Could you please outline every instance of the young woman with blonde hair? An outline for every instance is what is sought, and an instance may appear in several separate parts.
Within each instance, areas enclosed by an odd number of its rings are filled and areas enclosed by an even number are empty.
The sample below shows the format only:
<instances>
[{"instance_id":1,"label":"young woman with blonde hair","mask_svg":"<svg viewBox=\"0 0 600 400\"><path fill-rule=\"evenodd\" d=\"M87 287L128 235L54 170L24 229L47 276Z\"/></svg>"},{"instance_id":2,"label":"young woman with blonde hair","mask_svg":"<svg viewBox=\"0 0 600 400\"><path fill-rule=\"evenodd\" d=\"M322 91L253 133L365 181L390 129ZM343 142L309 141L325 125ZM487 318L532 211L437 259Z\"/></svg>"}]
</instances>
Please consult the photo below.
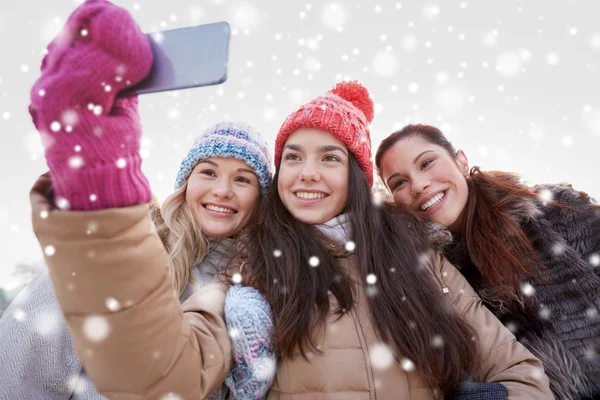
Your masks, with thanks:
<instances>
[{"instance_id":1,"label":"young woman with blonde hair","mask_svg":"<svg viewBox=\"0 0 600 400\"><path fill-rule=\"evenodd\" d=\"M243 309L250 304L260 326L241 325L233 318L226 327L224 314L225 288L214 289L213 279L227 268L238 250L239 235L255 216L260 199L269 186L271 177L269 157L265 140L247 124L224 122L211 127L198 137L181 164L173 192L160 207L155 203L150 217L150 188L140 169L139 142L141 131L136 98L116 98L117 93L141 80L148 72L152 62L152 55L146 38L125 11L105 1L87 1L73 13L62 32L51 44L42 66L42 75L33 88L31 111L34 122L43 137L50 175L41 177L37 187L51 190L54 202L63 209L36 211L37 216L68 228L68 236L82 234L100 240L114 225L103 224L101 209L117 224L132 222L126 229L109 232L123 234L123 241L115 247L87 247L78 263L94 275L88 288L80 280L86 275L72 271L66 276L44 271L16 299L0 321L0 398L102 399L119 395L90 380L98 370L86 363L87 358L105 354L114 355L114 346L91 348L69 334L67 327L84 327L92 343L103 342L102 337L119 331L119 326L128 322L145 325L144 336L153 337L163 329L172 329L174 320L181 324L181 311L157 320L155 310L137 306L136 301L160 285L178 305L196 292L205 297L211 320L211 334L204 333L203 349L214 354L211 369L194 377L194 386L203 386L209 399L260 397L270 386L273 375L256 376L251 368L255 360L270 359L272 319L268 304L256 292L246 291L243 304L231 298L230 307ZM137 381L129 373L132 364L149 379L160 379L163 365L173 361L166 355L178 342L147 346L142 337L124 343L121 353L128 361L113 368L127 389L136 388ZM122 290L111 286L99 297L94 317L87 320L63 307L68 316L65 321L59 308L60 291L66 287L77 308L88 294L100 295L102 273L93 272L95 263L102 263L117 274ZM45 254L57 260L76 255L74 249L64 249L57 242L45 246ZM162 262L157 274L135 259L136 254L153 254L152 261ZM60 220L71 212L87 219L84 226L70 225ZM236 345L259 337L264 345L250 353ZM135 219L121 217L122 209L139 203ZM127 357L142 349L146 357ZM102 82L111 82L112 91L106 91ZM230 340L227 329L233 329L238 333ZM253 388L252 396L248 396L248 384ZM139 240L130 240L137 231Z\"/></svg>"}]
</instances>

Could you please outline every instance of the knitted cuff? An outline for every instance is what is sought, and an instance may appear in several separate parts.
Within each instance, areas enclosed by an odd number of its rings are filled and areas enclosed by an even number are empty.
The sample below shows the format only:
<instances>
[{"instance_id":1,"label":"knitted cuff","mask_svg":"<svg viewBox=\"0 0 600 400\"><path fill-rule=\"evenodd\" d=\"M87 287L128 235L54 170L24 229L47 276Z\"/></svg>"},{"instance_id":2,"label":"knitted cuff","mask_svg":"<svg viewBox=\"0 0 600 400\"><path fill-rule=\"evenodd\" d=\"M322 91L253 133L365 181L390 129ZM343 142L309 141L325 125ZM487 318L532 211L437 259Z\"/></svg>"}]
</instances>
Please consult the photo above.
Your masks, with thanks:
<instances>
[{"instance_id":1,"label":"knitted cuff","mask_svg":"<svg viewBox=\"0 0 600 400\"><path fill-rule=\"evenodd\" d=\"M86 211L125 207L150 202L152 198L149 182L141 171L141 157L137 155L121 158L115 162L106 161L92 166L83 166L79 168L64 164L50 165L50 173L55 192L55 202L57 207L65 210Z\"/></svg>"},{"instance_id":2,"label":"knitted cuff","mask_svg":"<svg viewBox=\"0 0 600 400\"><path fill-rule=\"evenodd\" d=\"M447 400L506 400L508 397L508 392L505 386L496 382L478 383L480 382L463 382L455 392L446 393L444 399Z\"/></svg>"}]
</instances>

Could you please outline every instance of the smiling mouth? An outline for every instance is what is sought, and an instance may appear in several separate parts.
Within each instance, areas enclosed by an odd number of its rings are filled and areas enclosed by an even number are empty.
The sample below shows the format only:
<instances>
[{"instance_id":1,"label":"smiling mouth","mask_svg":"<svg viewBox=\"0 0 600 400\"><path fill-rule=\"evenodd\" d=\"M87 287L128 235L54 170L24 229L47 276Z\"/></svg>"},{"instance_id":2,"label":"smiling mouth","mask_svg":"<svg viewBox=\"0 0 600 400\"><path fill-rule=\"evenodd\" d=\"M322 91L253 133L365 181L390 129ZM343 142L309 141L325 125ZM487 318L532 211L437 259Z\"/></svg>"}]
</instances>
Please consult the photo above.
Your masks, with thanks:
<instances>
[{"instance_id":1,"label":"smiling mouth","mask_svg":"<svg viewBox=\"0 0 600 400\"><path fill-rule=\"evenodd\" d=\"M294 195L298 198L302 200L313 200L325 198L325 197L329 196L329 195L325 193L305 192L294 192Z\"/></svg>"},{"instance_id":2,"label":"smiling mouth","mask_svg":"<svg viewBox=\"0 0 600 400\"><path fill-rule=\"evenodd\" d=\"M231 209L217 206L209 204L203 204L203 207L211 211L212 211L225 214L235 214L238 212L235 210Z\"/></svg>"},{"instance_id":3,"label":"smiling mouth","mask_svg":"<svg viewBox=\"0 0 600 400\"><path fill-rule=\"evenodd\" d=\"M419 209L422 211L426 211L432 207L433 207L443 200L442 199L446 196L446 191L444 191L436 195L428 201L420 206Z\"/></svg>"}]
</instances>

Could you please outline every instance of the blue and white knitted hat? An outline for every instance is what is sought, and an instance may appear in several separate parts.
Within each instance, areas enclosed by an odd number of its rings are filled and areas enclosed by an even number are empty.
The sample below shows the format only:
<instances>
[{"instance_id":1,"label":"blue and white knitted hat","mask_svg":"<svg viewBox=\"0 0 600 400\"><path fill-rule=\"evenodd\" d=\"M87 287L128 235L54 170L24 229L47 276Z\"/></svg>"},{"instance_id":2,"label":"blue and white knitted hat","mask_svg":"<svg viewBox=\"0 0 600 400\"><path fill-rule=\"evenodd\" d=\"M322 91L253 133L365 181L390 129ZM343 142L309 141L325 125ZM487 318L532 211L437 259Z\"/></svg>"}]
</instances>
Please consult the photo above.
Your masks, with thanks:
<instances>
[{"instance_id":1,"label":"blue and white knitted hat","mask_svg":"<svg viewBox=\"0 0 600 400\"><path fill-rule=\"evenodd\" d=\"M266 192L272 179L272 172L269 152L267 144L260 134L247 124L232 122L221 122L211 127L196 139L192 147L181 164L175 183L175 189L182 187L193 169L201 159L212 157L233 157L243 161L251 167L257 175L262 193Z\"/></svg>"}]
</instances>

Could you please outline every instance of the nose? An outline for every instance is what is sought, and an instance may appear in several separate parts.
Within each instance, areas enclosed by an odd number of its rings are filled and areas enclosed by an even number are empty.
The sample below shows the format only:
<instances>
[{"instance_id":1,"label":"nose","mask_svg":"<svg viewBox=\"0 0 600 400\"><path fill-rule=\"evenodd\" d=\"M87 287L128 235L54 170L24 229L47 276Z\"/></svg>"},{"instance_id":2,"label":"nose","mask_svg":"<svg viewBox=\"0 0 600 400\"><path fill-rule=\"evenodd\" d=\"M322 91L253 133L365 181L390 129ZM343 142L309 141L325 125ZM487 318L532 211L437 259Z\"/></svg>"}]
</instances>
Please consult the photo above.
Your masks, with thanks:
<instances>
[{"instance_id":1,"label":"nose","mask_svg":"<svg viewBox=\"0 0 600 400\"><path fill-rule=\"evenodd\" d=\"M215 183L212 190L212 194L216 197L224 199L230 199L233 195L233 193L230 182L226 180L222 179Z\"/></svg>"},{"instance_id":2,"label":"nose","mask_svg":"<svg viewBox=\"0 0 600 400\"><path fill-rule=\"evenodd\" d=\"M428 189L431 183L429 179L425 176L419 176L418 178L414 180L412 185L411 188L411 194L415 197L421 194Z\"/></svg>"},{"instance_id":3,"label":"nose","mask_svg":"<svg viewBox=\"0 0 600 400\"><path fill-rule=\"evenodd\" d=\"M313 162L306 161L303 166L299 176L299 179L304 182L310 181L311 182L320 182L320 174L317 168Z\"/></svg>"}]
</instances>

